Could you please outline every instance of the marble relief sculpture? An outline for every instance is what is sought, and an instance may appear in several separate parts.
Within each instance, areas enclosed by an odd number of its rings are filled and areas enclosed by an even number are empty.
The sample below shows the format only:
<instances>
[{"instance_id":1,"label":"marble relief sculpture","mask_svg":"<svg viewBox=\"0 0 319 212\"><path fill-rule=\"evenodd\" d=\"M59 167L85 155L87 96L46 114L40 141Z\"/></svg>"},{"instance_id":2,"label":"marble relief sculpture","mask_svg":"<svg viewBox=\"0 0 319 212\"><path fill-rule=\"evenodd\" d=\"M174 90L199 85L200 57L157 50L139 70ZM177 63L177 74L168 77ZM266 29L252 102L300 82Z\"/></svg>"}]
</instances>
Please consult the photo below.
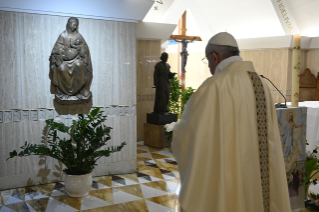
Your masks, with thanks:
<instances>
[{"instance_id":1,"label":"marble relief sculpture","mask_svg":"<svg viewBox=\"0 0 319 212\"><path fill-rule=\"evenodd\" d=\"M72 17L68 19L66 30L61 33L53 48L50 59L50 78L54 88L55 100L61 104L81 104L90 102L92 98L92 94L90 88L93 78L91 58L89 48L86 42L78 30L79 28L79 19Z\"/></svg>"}]
</instances>

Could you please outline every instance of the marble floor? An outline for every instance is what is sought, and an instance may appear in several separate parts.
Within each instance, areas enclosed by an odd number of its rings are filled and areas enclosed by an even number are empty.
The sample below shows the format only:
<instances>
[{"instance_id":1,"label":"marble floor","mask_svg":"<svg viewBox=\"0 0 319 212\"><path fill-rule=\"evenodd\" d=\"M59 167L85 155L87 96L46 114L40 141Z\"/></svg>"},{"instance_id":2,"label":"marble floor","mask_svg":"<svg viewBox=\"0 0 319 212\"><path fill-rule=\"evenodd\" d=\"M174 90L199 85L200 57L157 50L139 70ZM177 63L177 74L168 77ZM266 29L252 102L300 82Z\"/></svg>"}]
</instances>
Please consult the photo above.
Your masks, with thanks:
<instances>
[{"instance_id":1,"label":"marble floor","mask_svg":"<svg viewBox=\"0 0 319 212\"><path fill-rule=\"evenodd\" d=\"M157 149L150 147L144 146L142 142L137 142L137 165L139 172L122 175L95 177L89 195L81 198L73 198L66 195L63 182L0 191L0 212L74 212L78 211L87 212L102 212L106 211L111 212L175 212L179 211L179 206L178 197L180 186L180 179L177 164L172 153L169 149Z\"/></svg>"}]
</instances>

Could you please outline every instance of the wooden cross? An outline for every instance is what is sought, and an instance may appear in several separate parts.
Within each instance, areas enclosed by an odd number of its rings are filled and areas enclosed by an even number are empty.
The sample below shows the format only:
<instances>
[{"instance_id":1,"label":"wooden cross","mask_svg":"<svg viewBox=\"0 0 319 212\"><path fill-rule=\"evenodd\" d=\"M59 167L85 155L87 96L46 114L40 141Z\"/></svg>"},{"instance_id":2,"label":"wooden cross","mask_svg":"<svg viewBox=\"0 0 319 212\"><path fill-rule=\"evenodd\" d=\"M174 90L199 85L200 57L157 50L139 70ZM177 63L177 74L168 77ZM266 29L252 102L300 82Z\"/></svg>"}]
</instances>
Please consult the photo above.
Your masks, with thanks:
<instances>
[{"instance_id":1,"label":"wooden cross","mask_svg":"<svg viewBox=\"0 0 319 212\"><path fill-rule=\"evenodd\" d=\"M178 26L178 31L179 35L170 35L172 36L168 39L171 40L180 40L178 44L178 48L181 49L181 42L182 42L184 38L188 43L195 40L196 41L202 41L200 37L198 36L187 36L186 33L187 29L186 26L186 12L187 14L186 10L179 21ZM180 67L181 59L181 58L178 58L178 79L181 80L182 89L185 90L185 77L186 79L185 71L182 71L186 68L184 67ZM186 48L182 50L181 55L182 58L183 56L182 60L186 58L187 61L187 54L188 56L186 49L187 48L187 44L186 43ZM186 55L185 56L185 52L186 50Z\"/></svg>"}]
</instances>

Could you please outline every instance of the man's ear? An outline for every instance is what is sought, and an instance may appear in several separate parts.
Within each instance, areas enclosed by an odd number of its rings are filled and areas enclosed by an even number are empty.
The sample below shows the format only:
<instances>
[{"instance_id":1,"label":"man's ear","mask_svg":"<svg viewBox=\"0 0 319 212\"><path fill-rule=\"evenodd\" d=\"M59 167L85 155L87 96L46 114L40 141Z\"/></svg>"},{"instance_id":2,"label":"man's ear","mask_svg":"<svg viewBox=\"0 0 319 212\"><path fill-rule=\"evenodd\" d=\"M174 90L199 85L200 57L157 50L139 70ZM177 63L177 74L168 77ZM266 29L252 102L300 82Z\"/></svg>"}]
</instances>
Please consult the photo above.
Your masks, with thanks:
<instances>
[{"instance_id":1,"label":"man's ear","mask_svg":"<svg viewBox=\"0 0 319 212\"><path fill-rule=\"evenodd\" d=\"M214 62L218 62L219 59L218 54L217 54L214 52L212 53L213 59Z\"/></svg>"}]
</instances>

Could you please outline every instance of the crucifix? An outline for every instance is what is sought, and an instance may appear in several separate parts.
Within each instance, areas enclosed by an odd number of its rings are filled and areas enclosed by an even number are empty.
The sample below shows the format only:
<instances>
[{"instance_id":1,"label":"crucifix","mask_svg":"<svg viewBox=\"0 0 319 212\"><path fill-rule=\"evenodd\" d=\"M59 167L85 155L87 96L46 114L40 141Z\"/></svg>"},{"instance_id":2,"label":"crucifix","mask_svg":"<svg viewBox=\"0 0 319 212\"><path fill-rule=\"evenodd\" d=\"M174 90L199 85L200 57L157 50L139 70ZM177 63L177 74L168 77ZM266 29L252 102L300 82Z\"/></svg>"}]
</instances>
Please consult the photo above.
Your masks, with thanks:
<instances>
[{"instance_id":1,"label":"crucifix","mask_svg":"<svg viewBox=\"0 0 319 212\"><path fill-rule=\"evenodd\" d=\"M185 90L185 82L186 74L185 76L186 69L185 69L187 61L188 54L187 49L187 44L192 42L193 41L202 41L200 37L198 36L187 36L186 33L187 30L186 25L186 11L185 11L180 21L179 20L178 29L179 35L170 35L172 36L168 39L170 40L174 40L179 43L179 50L180 48L180 44L182 44L182 50L180 53L182 61L181 62L182 63L181 72L180 70L179 63L180 65L180 57L178 60L178 74L179 78L181 81L182 89Z\"/></svg>"}]
</instances>

